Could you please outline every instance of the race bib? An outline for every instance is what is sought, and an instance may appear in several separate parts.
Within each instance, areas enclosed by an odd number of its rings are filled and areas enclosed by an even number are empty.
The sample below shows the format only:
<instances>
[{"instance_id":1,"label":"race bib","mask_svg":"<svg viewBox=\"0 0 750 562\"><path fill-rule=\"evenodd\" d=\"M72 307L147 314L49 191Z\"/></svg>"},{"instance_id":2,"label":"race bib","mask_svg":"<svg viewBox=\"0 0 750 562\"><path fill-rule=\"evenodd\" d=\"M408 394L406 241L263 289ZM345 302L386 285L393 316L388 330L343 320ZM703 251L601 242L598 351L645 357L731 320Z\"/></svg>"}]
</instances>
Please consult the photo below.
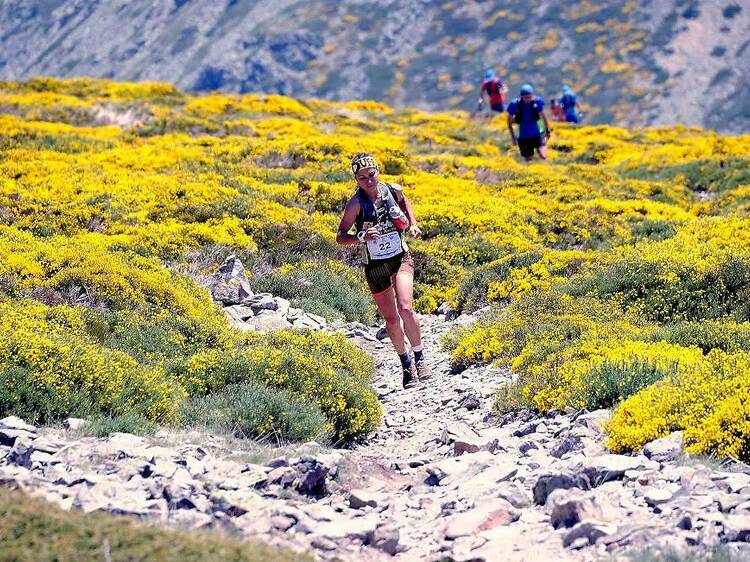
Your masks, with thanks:
<instances>
[{"instance_id":1,"label":"race bib","mask_svg":"<svg viewBox=\"0 0 750 562\"><path fill-rule=\"evenodd\" d=\"M370 257L377 260L390 258L402 252L402 248L400 235L398 231L394 231L380 236L375 240L371 240L367 242L367 246Z\"/></svg>"}]
</instances>

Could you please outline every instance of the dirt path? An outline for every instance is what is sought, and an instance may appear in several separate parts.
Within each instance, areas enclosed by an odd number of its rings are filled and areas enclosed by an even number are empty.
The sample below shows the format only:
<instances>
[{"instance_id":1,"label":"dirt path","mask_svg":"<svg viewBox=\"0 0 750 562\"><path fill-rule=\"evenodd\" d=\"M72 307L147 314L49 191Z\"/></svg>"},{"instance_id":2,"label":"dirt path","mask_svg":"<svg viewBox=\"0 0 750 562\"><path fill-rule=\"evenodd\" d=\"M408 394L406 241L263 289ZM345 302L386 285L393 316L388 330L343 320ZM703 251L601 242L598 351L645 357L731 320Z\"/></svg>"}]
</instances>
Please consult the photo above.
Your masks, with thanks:
<instances>
[{"instance_id":1,"label":"dirt path","mask_svg":"<svg viewBox=\"0 0 750 562\"><path fill-rule=\"evenodd\" d=\"M514 445L518 438L512 436L513 428L500 429L492 412L495 390L511 376L508 371L490 367L477 367L455 374L450 373L450 356L441 350L440 337L454 325L432 316L422 318L425 345L434 376L413 389L401 389L399 362L388 340L381 342L358 341L359 345L374 356L377 374L374 385L380 396L384 413L383 425L366 444L346 455L346 463L355 476L344 477L351 485L365 489L380 504L380 523L399 532L399 560L432 560L447 556L465 559L481 556L512 561L516 552L518 560L568 559L564 550L548 543L547 517L531 506L531 492L512 480L523 481L524 463ZM501 500L493 503L498 491L513 501ZM496 556L491 554L497 546L490 541L503 543ZM469 451L457 456L462 447ZM518 517L511 527L506 524Z\"/></svg>"}]
</instances>

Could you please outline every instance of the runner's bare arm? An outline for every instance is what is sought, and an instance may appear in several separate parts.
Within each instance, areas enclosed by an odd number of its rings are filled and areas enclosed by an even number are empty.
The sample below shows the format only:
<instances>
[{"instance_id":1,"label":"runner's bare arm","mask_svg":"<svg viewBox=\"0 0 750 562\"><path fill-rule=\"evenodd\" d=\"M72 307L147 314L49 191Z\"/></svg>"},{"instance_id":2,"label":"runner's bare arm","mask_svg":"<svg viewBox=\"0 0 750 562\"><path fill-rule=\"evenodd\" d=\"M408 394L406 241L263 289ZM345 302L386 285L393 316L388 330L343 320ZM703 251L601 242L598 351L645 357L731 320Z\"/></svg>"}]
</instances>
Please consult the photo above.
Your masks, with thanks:
<instances>
[{"instance_id":1,"label":"runner's bare arm","mask_svg":"<svg viewBox=\"0 0 750 562\"><path fill-rule=\"evenodd\" d=\"M540 113L540 114L543 120L545 128L545 134L548 139L551 135L551 131L547 116L543 110Z\"/></svg>"},{"instance_id":2,"label":"runner's bare arm","mask_svg":"<svg viewBox=\"0 0 750 562\"><path fill-rule=\"evenodd\" d=\"M516 146L516 140L515 133L513 125L513 115L509 113L508 112L507 120L508 128L510 135L512 144Z\"/></svg>"},{"instance_id":3,"label":"runner's bare arm","mask_svg":"<svg viewBox=\"0 0 750 562\"><path fill-rule=\"evenodd\" d=\"M359 239L354 235L348 233L355 221L360 209L360 203L354 198L349 200L346 206L336 234L336 242L341 245L351 245L359 243Z\"/></svg>"},{"instance_id":4,"label":"runner's bare arm","mask_svg":"<svg viewBox=\"0 0 750 562\"><path fill-rule=\"evenodd\" d=\"M416 238L421 237L422 233L419 227L412 207L410 202L403 192L404 191L399 185L396 190L396 194L399 206L408 218L409 222L409 233Z\"/></svg>"},{"instance_id":5,"label":"runner's bare arm","mask_svg":"<svg viewBox=\"0 0 750 562\"><path fill-rule=\"evenodd\" d=\"M406 214L410 224L409 229L410 234L415 238L419 238L422 236L422 232L417 223L410 201L404 196L404 200L405 214Z\"/></svg>"}]
</instances>

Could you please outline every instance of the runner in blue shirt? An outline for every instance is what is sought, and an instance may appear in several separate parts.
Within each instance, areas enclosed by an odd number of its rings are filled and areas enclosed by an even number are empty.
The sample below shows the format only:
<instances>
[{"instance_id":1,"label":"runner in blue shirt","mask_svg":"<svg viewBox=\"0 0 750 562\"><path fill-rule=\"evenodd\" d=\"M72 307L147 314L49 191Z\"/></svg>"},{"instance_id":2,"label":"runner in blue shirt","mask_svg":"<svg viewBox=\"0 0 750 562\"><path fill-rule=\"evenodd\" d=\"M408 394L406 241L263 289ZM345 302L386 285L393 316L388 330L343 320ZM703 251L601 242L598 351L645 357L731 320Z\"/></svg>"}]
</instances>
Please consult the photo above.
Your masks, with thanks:
<instances>
[{"instance_id":1,"label":"runner in blue shirt","mask_svg":"<svg viewBox=\"0 0 750 562\"><path fill-rule=\"evenodd\" d=\"M563 95L558 99L565 116L566 122L579 123L579 115L577 111L577 99L575 94L568 85L562 85L562 91Z\"/></svg>"},{"instance_id":2,"label":"runner in blue shirt","mask_svg":"<svg viewBox=\"0 0 750 562\"><path fill-rule=\"evenodd\" d=\"M550 136L551 130L547 117L543 110L545 101L534 95L533 89L530 85L526 84L521 87L520 96L510 103L508 107L508 126L513 146L518 145L522 156L528 161L532 161L535 149L543 160L547 158L546 143ZM538 122L541 117L544 123L544 134L540 131ZM514 122L520 126L517 138L514 127Z\"/></svg>"}]
</instances>

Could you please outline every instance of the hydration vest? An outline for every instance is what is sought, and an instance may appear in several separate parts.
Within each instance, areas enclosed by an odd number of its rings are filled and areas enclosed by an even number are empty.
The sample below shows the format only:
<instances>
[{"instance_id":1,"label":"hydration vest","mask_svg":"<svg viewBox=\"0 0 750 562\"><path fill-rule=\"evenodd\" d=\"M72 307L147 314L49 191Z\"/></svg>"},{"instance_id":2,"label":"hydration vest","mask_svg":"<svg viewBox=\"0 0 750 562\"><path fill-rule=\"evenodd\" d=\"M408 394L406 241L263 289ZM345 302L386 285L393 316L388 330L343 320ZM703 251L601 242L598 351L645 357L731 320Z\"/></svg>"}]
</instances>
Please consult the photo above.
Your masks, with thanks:
<instances>
[{"instance_id":1,"label":"hydration vest","mask_svg":"<svg viewBox=\"0 0 750 562\"><path fill-rule=\"evenodd\" d=\"M357 231L362 231L365 223L371 223L367 226L378 225L382 234L397 232L400 240L401 251L408 251L408 249L403 232L398 230L392 223L388 214L388 209L394 205L398 206L398 203L394 188L389 183L379 183L378 188L380 192L383 203L380 207L376 207L373 201L358 187L356 193L360 203L360 210L355 221ZM364 263L368 263L372 259L365 244L364 244L362 257Z\"/></svg>"}]
</instances>

